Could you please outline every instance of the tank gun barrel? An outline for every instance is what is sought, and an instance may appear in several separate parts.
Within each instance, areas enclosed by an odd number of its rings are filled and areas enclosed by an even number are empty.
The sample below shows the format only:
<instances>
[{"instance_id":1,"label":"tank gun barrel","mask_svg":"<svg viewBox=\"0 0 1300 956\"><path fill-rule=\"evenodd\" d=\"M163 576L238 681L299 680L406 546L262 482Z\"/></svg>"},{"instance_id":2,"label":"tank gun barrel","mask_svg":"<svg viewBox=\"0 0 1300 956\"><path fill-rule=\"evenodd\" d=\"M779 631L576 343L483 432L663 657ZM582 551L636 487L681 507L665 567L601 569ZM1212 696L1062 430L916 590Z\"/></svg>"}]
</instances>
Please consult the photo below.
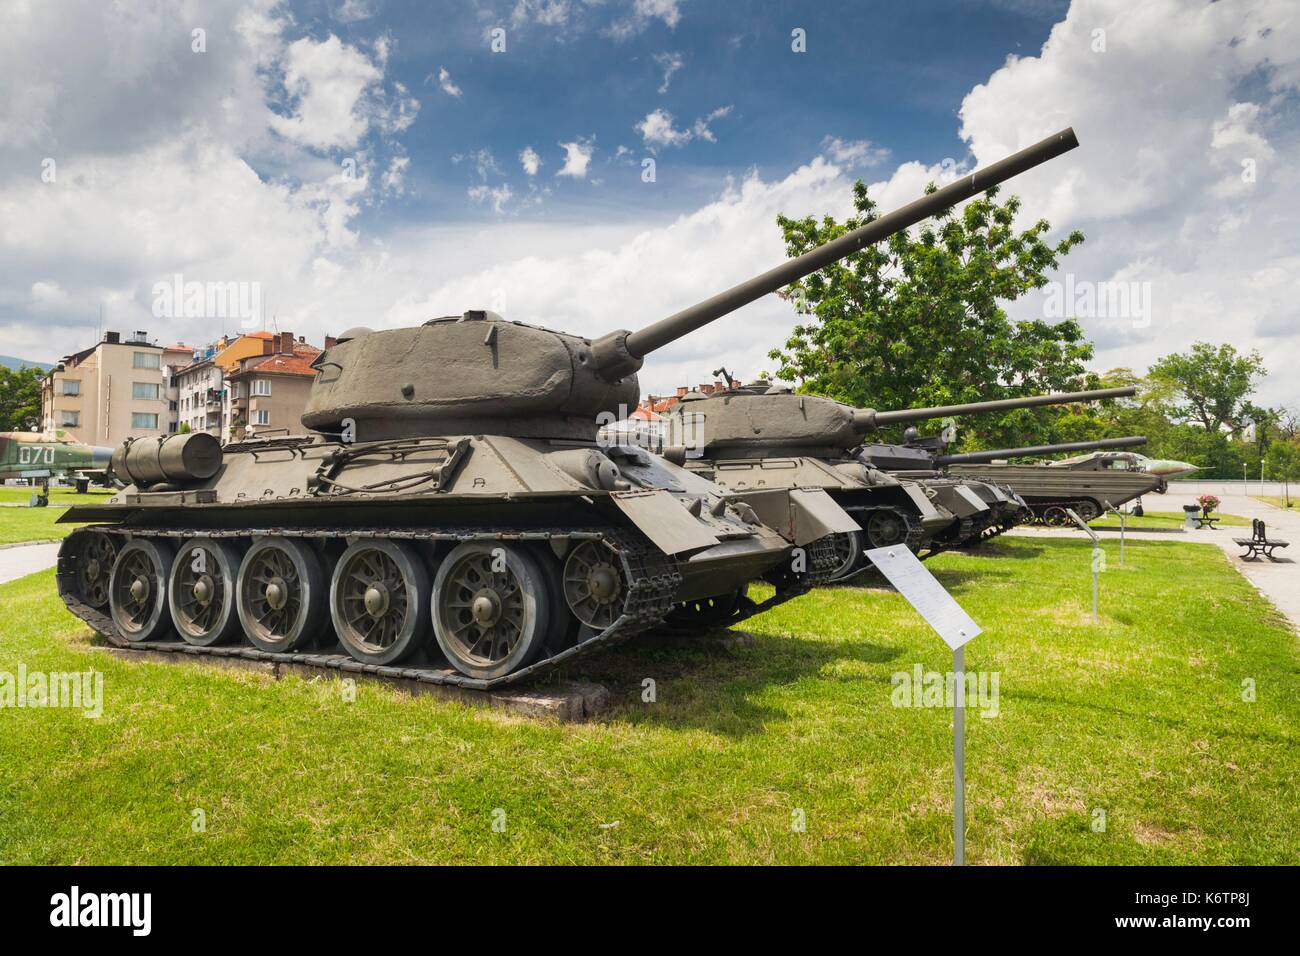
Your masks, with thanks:
<instances>
[{"instance_id":1,"label":"tank gun barrel","mask_svg":"<svg viewBox=\"0 0 1300 956\"><path fill-rule=\"evenodd\" d=\"M1146 444L1147 438L1143 436L1129 436L1125 437L1068 443L1063 443L992 450L936 456L934 462L939 465L987 463L994 460L1018 456L1037 456L1065 452L1134 447Z\"/></svg>"},{"instance_id":2,"label":"tank gun barrel","mask_svg":"<svg viewBox=\"0 0 1300 956\"><path fill-rule=\"evenodd\" d=\"M950 207L1076 147L1079 143L1072 129L1066 128L1012 155L968 175L825 244L781 264L772 269L635 332L615 331L592 343L597 366L608 374L622 374L635 370L646 355L767 294L772 293L874 243L880 241Z\"/></svg>"},{"instance_id":3,"label":"tank gun barrel","mask_svg":"<svg viewBox=\"0 0 1300 956\"><path fill-rule=\"evenodd\" d=\"M1049 405L1070 404L1133 396L1136 392L1136 386L1119 387L1068 393L1059 393L934 407L881 411L870 409L860 409L854 412L855 426L862 432L868 432L884 426L959 415L975 414Z\"/></svg>"}]
</instances>

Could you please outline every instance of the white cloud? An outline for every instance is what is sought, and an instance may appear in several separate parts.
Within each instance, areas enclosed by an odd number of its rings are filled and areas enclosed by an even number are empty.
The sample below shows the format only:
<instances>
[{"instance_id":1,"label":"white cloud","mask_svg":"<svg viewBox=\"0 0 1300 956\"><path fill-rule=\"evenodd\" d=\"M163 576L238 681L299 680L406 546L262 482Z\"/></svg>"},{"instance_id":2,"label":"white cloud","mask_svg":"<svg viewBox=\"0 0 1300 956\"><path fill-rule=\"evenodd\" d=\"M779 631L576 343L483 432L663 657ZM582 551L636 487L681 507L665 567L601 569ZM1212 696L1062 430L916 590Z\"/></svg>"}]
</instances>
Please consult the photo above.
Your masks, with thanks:
<instances>
[{"instance_id":1,"label":"white cloud","mask_svg":"<svg viewBox=\"0 0 1300 956\"><path fill-rule=\"evenodd\" d=\"M503 212L506 205L513 196L513 192L508 184L503 184L497 187L490 187L486 185L478 185L468 188L468 196L476 202L485 202L491 205L494 212L499 214Z\"/></svg>"},{"instance_id":2,"label":"white cloud","mask_svg":"<svg viewBox=\"0 0 1300 956\"><path fill-rule=\"evenodd\" d=\"M375 0L344 0L334 16L341 22L350 23L368 19L374 16L376 12Z\"/></svg>"},{"instance_id":3,"label":"white cloud","mask_svg":"<svg viewBox=\"0 0 1300 956\"><path fill-rule=\"evenodd\" d=\"M565 176L577 179L585 179L594 151L594 142L590 139L585 140L579 139L571 142L563 142L559 144L565 150L565 160L563 166L557 171L556 176Z\"/></svg>"},{"instance_id":4,"label":"white cloud","mask_svg":"<svg viewBox=\"0 0 1300 956\"><path fill-rule=\"evenodd\" d=\"M410 163L410 156L396 155L391 158L389 165L381 180L381 184L385 193L400 195L405 192L405 175Z\"/></svg>"},{"instance_id":5,"label":"white cloud","mask_svg":"<svg viewBox=\"0 0 1300 956\"><path fill-rule=\"evenodd\" d=\"M1017 179L1006 188L1024 197L1026 218L1044 216L1059 230L1079 227L1088 238L1061 265L1078 280L1105 281L1118 277L1151 282L1152 316L1148 327L1126 319L1081 318L1098 347L1097 365L1145 368L1153 359L1202 339L1260 349L1273 373L1260 396L1266 402L1298 402L1300 390L1286 370L1300 364L1300 337L1293 334L1300 291L1300 184L1294 171L1300 163L1300 136L1293 104L1300 85L1300 6L1286 0L1257 0L1227 5L1155 0L1136 5L1119 0L1076 0L1036 57L1013 58L967 96L961 106L962 132L980 163L990 162L1063 126L1074 125L1081 148ZM1041 316L1041 302L1032 297L1016 311ZM1106 53L1093 52L1096 29L1105 30ZM1246 160L1254 160L1255 181L1243 180Z\"/></svg>"},{"instance_id":6,"label":"white cloud","mask_svg":"<svg viewBox=\"0 0 1300 956\"><path fill-rule=\"evenodd\" d=\"M709 124L728 115L732 110L732 106L725 106L714 110L706 116L696 120L690 129L677 129L672 114L662 109L656 109L634 126L648 147L669 147L682 146L694 139L702 139L709 142L716 141Z\"/></svg>"},{"instance_id":7,"label":"white cloud","mask_svg":"<svg viewBox=\"0 0 1300 956\"><path fill-rule=\"evenodd\" d=\"M655 55L654 59L663 72L663 79L656 92L663 94L668 91L673 75L684 67L684 59L680 53L662 53Z\"/></svg>"},{"instance_id":8,"label":"white cloud","mask_svg":"<svg viewBox=\"0 0 1300 956\"><path fill-rule=\"evenodd\" d=\"M836 163L850 167L877 165L886 160L891 152L887 148L877 146L866 140L845 140L827 135L822 141L821 147L825 154Z\"/></svg>"},{"instance_id":9,"label":"white cloud","mask_svg":"<svg viewBox=\"0 0 1300 956\"><path fill-rule=\"evenodd\" d=\"M460 87L454 83L448 70L444 67L440 67L438 75L438 82L440 87L444 92L453 97L462 97L462 91Z\"/></svg>"},{"instance_id":10,"label":"white cloud","mask_svg":"<svg viewBox=\"0 0 1300 956\"><path fill-rule=\"evenodd\" d=\"M366 132L370 121L365 95L380 82L382 73L365 54L332 35L320 43L305 37L290 44L286 50L284 64L284 85L294 102L291 114L273 116L271 123L273 129L289 140L316 149L355 146Z\"/></svg>"},{"instance_id":11,"label":"white cloud","mask_svg":"<svg viewBox=\"0 0 1300 956\"><path fill-rule=\"evenodd\" d=\"M609 28L609 33L618 40L627 39L644 31L656 18L670 29L674 29L681 19L680 4L684 0L634 0L632 10L629 15L613 22Z\"/></svg>"},{"instance_id":12,"label":"white cloud","mask_svg":"<svg viewBox=\"0 0 1300 956\"><path fill-rule=\"evenodd\" d=\"M519 156L522 168L529 177L536 176L542 164L542 161L538 153L530 146L526 146Z\"/></svg>"},{"instance_id":13,"label":"white cloud","mask_svg":"<svg viewBox=\"0 0 1300 956\"><path fill-rule=\"evenodd\" d=\"M511 14L512 26L520 27L531 21L546 26L563 26L569 21L570 7L568 0L518 0Z\"/></svg>"}]
</instances>

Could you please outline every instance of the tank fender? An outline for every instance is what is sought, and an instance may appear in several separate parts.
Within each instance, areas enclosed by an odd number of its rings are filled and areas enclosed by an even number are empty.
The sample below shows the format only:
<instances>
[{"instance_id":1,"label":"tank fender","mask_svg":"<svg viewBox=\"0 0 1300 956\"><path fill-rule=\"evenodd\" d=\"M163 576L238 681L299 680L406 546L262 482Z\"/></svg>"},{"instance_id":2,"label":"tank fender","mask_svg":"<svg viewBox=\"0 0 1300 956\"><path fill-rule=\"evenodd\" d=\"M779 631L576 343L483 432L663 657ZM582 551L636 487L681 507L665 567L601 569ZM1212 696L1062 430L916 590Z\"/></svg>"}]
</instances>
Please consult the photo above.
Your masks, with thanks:
<instances>
[{"instance_id":1,"label":"tank fender","mask_svg":"<svg viewBox=\"0 0 1300 956\"><path fill-rule=\"evenodd\" d=\"M700 550L717 545L721 539L685 507L680 500L666 490L635 490L623 492L614 492L609 496L622 513L665 554L674 555Z\"/></svg>"},{"instance_id":2,"label":"tank fender","mask_svg":"<svg viewBox=\"0 0 1300 956\"><path fill-rule=\"evenodd\" d=\"M833 533L851 533L859 530L859 524L833 500L824 490L815 488L795 488L747 492L739 496L754 509L760 520L797 546L803 546Z\"/></svg>"}]
</instances>

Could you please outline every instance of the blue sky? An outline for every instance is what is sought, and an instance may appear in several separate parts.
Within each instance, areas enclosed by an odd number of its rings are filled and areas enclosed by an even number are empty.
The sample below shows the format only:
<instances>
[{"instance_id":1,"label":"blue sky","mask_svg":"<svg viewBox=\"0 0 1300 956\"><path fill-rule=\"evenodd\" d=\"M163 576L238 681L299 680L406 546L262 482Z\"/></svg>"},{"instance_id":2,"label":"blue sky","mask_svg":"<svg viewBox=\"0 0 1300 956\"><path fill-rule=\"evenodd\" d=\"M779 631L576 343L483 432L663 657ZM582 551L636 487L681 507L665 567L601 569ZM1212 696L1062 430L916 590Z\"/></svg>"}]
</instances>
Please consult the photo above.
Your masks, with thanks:
<instances>
[{"instance_id":1,"label":"blue sky","mask_svg":"<svg viewBox=\"0 0 1300 956\"><path fill-rule=\"evenodd\" d=\"M174 280L256 286L263 305L251 322L316 340L353 326L393 327L486 307L513 319L589 335L642 326L772 266L784 256L776 215L847 215L858 178L884 209L1071 125L1082 147L1013 181L1025 226L1043 216L1058 234L1078 228L1088 237L1050 278L1091 295L1067 304L1098 348L1093 368L1137 370L1200 339L1259 350L1272 371L1259 399L1300 407L1300 334L1300 5L1293 0L981 0L786 3L689 0L519 0L415 3L398 0L206 0L187 3L10 0L0 43L0 353L49 361L90 344L103 326L196 345L245 326L242 315L174 315L159 309L156 285ZM721 364L743 377L765 370L795 321L789 304L771 295L654 355L639 377L646 392L699 381ZM1058 318L1046 291L1007 304L1015 319ZM1094 307L1116 291L1133 294L1119 313ZM505 29L506 52L490 51L490 30ZM791 50L793 29L806 31L806 53ZM645 159L655 160L654 182L641 179Z\"/></svg>"},{"instance_id":2,"label":"blue sky","mask_svg":"<svg viewBox=\"0 0 1300 956\"><path fill-rule=\"evenodd\" d=\"M341 23L338 0L293 4L294 15L306 34L322 40L331 34L363 47L386 35L394 38L387 72L421 99L420 115L401 139L412 160L407 193L397 205L376 211L371 221L428 217L459 219L492 215L464 194L481 180L472 162L452 158L489 149L500 168L487 182L525 196L529 182L516 158L525 147L536 149L545 164L538 180L554 191L545 203L519 213L528 217L597 216L608 207L666 214L693 208L716 192L722 177L756 167L762 175L784 175L827 136L870 141L896 155L931 162L966 154L953 119L964 95L1012 54L1038 50L1066 2L828 2L792 5L754 2L682 3L676 27L654 17L625 39L613 38L609 30L629 16L625 5L571 3L563 25L512 16L516 3L445 6L433 17L428 3L375 3L373 17ZM727 106L732 112L711 125L715 140L656 150L659 189L644 189L639 162L648 152L635 126L652 110L668 110L680 126ZM558 143L581 138L595 142L589 181L555 179L564 154ZM484 34L495 24L506 30L506 52L494 55ZM807 53L793 54L791 30L806 30ZM437 77L445 68L461 96L442 94ZM631 149L636 164L614 159L619 146ZM663 93L665 70L677 62Z\"/></svg>"}]
</instances>

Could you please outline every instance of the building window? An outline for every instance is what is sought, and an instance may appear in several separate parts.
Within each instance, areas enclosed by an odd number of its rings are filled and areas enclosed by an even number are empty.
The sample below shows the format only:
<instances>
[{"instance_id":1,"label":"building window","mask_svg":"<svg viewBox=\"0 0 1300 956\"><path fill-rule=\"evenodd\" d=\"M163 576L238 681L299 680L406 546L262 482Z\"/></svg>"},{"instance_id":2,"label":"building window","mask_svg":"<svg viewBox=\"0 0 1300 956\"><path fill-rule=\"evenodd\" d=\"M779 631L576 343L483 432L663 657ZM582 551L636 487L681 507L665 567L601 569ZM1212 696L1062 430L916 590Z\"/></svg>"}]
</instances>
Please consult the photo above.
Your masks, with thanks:
<instances>
[{"instance_id":1,"label":"building window","mask_svg":"<svg viewBox=\"0 0 1300 956\"><path fill-rule=\"evenodd\" d=\"M62 394L65 396L79 396L81 393L81 384L80 380L72 380L66 379L62 381Z\"/></svg>"},{"instance_id":2,"label":"building window","mask_svg":"<svg viewBox=\"0 0 1300 956\"><path fill-rule=\"evenodd\" d=\"M75 427L79 426L80 420L80 415L79 411L61 410L61 424L66 427Z\"/></svg>"},{"instance_id":3,"label":"building window","mask_svg":"<svg viewBox=\"0 0 1300 956\"><path fill-rule=\"evenodd\" d=\"M134 412L132 415L132 427L136 429L145 429L156 430L158 427L158 413L150 413Z\"/></svg>"},{"instance_id":4,"label":"building window","mask_svg":"<svg viewBox=\"0 0 1300 956\"><path fill-rule=\"evenodd\" d=\"M256 425L270 425L270 419L269 410L263 409L255 409L253 412L253 423Z\"/></svg>"},{"instance_id":5,"label":"building window","mask_svg":"<svg viewBox=\"0 0 1300 956\"><path fill-rule=\"evenodd\" d=\"M158 400L160 396L160 386L155 383L134 382L132 395L133 399L142 400Z\"/></svg>"},{"instance_id":6,"label":"building window","mask_svg":"<svg viewBox=\"0 0 1300 956\"><path fill-rule=\"evenodd\" d=\"M251 394L255 396L271 396L271 384L270 380L264 379L255 379L252 383L252 387Z\"/></svg>"},{"instance_id":7,"label":"building window","mask_svg":"<svg viewBox=\"0 0 1300 956\"><path fill-rule=\"evenodd\" d=\"M133 355L133 367L139 369L160 369L160 355L155 352L135 352Z\"/></svg>"}]
</instances>

